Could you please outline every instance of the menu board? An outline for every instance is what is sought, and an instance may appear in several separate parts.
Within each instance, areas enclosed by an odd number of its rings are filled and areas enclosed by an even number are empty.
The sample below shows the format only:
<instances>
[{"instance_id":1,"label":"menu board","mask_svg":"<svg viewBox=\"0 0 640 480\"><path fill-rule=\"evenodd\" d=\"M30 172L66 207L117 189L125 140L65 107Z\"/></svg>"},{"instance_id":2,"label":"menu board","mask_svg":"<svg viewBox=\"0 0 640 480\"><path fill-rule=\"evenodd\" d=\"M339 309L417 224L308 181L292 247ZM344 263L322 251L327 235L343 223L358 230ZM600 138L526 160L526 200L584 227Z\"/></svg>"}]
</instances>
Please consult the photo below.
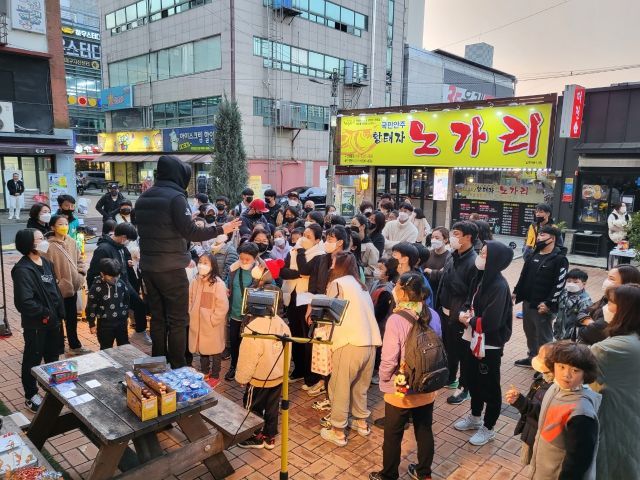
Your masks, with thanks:
<instances>
[{"instance_id":1,"label":"menu board","mask_svg":"<svg viewBox=\"0 0 640 480\"><path fill-rule=\"evenodd\" d=\"M461 199L455 199L453 202L453 222L464 220L468 220L471 213L477 213L481 220L488 222L493 233L500 234L526 237L528 232L528 228L535 218L535 214L536 204L514 203Z\"/></svg>"}]
</instances>

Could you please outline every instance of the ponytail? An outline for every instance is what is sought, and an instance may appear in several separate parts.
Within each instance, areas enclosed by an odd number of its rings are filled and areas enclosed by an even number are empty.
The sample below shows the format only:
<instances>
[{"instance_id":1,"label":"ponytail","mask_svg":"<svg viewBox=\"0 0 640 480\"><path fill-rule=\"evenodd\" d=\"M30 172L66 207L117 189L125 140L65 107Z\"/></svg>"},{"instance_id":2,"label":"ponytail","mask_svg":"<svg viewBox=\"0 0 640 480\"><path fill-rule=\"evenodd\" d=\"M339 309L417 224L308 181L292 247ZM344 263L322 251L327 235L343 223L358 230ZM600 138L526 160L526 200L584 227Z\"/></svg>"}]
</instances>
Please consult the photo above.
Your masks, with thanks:
<instances>
[{"instance_id":1,"label":"ponytail","mask_svg":"<svg viewBox=\"0 0 640 480\"><path fill-rule=\"evenodd\" d=\"M423 307L418 319L418 323L425 329L427 328L431 320L431 312L426 302L431 293L430 287L426 284L424 276L419 273L414 271L410 271L401 275L398 280L398 284L408 296L410 302L422 303Z\"/></svg>"}]
</instances>

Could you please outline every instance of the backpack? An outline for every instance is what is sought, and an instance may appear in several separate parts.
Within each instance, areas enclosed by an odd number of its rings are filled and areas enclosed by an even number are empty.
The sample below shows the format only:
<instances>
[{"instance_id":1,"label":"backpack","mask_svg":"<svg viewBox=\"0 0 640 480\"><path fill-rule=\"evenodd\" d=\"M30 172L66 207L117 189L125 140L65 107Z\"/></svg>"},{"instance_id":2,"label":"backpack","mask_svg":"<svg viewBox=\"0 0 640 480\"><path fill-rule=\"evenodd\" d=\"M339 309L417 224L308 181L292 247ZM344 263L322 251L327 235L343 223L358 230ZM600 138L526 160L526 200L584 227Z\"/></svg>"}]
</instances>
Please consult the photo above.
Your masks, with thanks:
<instances>
[{"instance_id":1,"label":"backpack","mask_svg":"<svg viewBox=\"0 0 640 480\"><path fill-rule=\"evenodd\" d=\"M449 375L447 357L442 340L432 327L423 328L410 313L405 310L395 312L413 324L405 340L405 356L404 361L406 365L405 373L408 386L417 393L429 393L437 391L447 385Z\"/></svg>"}]
</instances>

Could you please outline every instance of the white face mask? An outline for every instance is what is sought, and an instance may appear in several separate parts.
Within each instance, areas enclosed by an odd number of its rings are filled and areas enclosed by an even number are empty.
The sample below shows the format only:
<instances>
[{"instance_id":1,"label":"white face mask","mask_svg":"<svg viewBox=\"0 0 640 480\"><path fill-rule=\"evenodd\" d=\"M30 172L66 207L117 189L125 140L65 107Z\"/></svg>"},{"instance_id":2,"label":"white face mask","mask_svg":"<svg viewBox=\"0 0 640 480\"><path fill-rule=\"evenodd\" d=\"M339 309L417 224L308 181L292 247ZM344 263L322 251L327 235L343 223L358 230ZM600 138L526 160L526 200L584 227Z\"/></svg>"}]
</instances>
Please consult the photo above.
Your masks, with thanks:
<instances>
[{"instance_id":1,"label":"white face mask","mask_svg":"<svg viewBox=\"0 0 640 480\"><path fill-rule=\"evenodd\" d=\"M48 241L44 240L43 241L39 243L36 247L36 250L43 253L47 253L49 246L50 245Z\"/></svg>"},{"instance_id":2,"label":"white face mask","mask_svg":"<svg viewBox=\"0 0 640 480\"><path fill-rule=\"evenodd\" d=\"M260 280L263 274L263 270L260 265L256 265L256 266L252 268L251 273L252 277L257 280Z\"/></svg>"},{"instance_id":3,"label":"white face mask","mask_svg":"<svg viewBox=\"0 0 640 480\"><path fill-rule=\"evenodd\" d=\"M253 262L249 264L245 264L241 263L240 266L243 270L251 270L254 266L254 262Z\"/></svg>"},{"instance_id":4,"label":"white face mask","mask_svg":"<svg viewBox=\"0 0 640 480\"><path fill-rule=\"evenodd\" d=\"M626 206L622 206L619 210L620 213L622 214L626 214L627 210Z\"/></svg>"},{"instance_id":5,"label":"white face mask","mask_svg":"<svg viewBox=\"0 0 640 480\"><path fill-rule=\"evenodd\" d=\"M289 199L288 201L288 205L294 207L296 207L297 206L299 202L296 200Z\"/></svg>"},{"instance_id":6,"label":"white face mask","mask_svg":"<svg viewBox=\"0 0 640 480\"><path fill-rule=\"evenodd\" d=\"M400 212L398 216L398 220L402 221L400 222L404 222L409 219L409 214L405 212Z\"/></svg>"},{"instance_id":7,"label":"white face mask","mask_svg":"<svg viewBox=\"0 0 640 480\"><path fill-rule=\"evenodd\" d=\"M615 313L610 311L609 309L609 305L608 304L603 307L602 311L604 318L607 323L609 323L613 320Z\"/></svg>"},{"instance_id":8,"label":"white face mask","mask_svg":"<svg viewBox=\"0 0 640 480\"><path fill-rule=\"evenodd\" d=\"M575 293L581 290L580 286L578 284L571 282L567 282L566 284L566 288L569 293Z\"/></svg>"},{"instance_id":9,"label":"white face mask","mask_svg":"<svg viewBox=\"0 0 640 480\"><path fill-rule=\"evenodd\" d=\"M615 285L611 280L607 279L606 278L602 285L603 290L606 290L607 288L615 286Z\"/></svg>"},{"instance_id":10,"label":"white face mask","mask_svg":"<svg viewBox=\"0 0 640 480\"><path fill-rule=\"evenodd\" d=\"M460 239L457 237L451 237L450 242L451 248L457 250L463 245L460 243Z\"/></svg>"},{"instance_id":11,"label":"white face mask","mask_svg":"<svg viewBox=\"0 0 640 480\"><path fill-rule=\"evenodd\" d=\"M437 250L443 246L444 242L440 240L433 240L433 238L431 241L431 245L433 249Z\"/></svg>"},{"instance_id":12,"label":"white face mask","mask_svg":"<svg viewBox=\"0 0 640 480\"><path fill-rule=\"evenodd\" d=\"M215 239L215 243L218 244L222 244L226 243L228 239L227 235L221 234L222 235L218 235Z\"/></svg>"},{"instance_id":13,"label":"white face mask","mask_svg":"<svg viewBox=\"0 0 640 480\"><path fill-rule=\"evenodd\" d=\"M313 222L305 221L305 228L307 228L315 222Z\"/></svg>"},{"instance_id":14,"label":"white face mask","mask_svg":"<svg viewBox=\"0 0 640 480\"><path fill-rule=\"evenodd\" d=\"M39 216L39 220L44 223L48 223L49 222L51 218L51 214L49 213L44 213Z\"/></svg>"},{"instance_id":15,"label":"white face mask","mask_svg":"<svg viewBox=\"0 0 640 480\"><path fill-rule=\"evenodd\" d=\"M310 249L313 245L312 241L305 237L301 237L298 241L297 243L305 250L306 250Z\"/></svg>"},{"instance_id":16,"label":"white face mask","mask_svg":"<svg viewBox=\"0 0 640 480\"><path fill-rule=\"evenodd\" d=\"M378 269L376 268L374 271L373 275L374 279L379 280L381 277L382 272Z\"/></svg>"},{"instance_id":17,"label":"white face mask","mask_svg":"<svg viewBox=\"0 0 640 480\"><path fill-rule=\"evenodd\" d=\"M328 242L324 244L324 246L325 252L329 254L333 253L336 250L337 246L337 242L331 243Z\"/></svg>"},{"instance_id":18,"label":"white face mask","mask_svg":"<svg viewBox=\"0 0 640 480\"><path fill-rule=\"evenodd\" d=\"M282 247L285 243L285 239L281 237L278 237L274 239L274 244L279 247Z\"/></svg>"},{"instance_id":19,"label":"white face mask","mask_svg":"<svg viewBox=\"0 0 640 480\"><path fill-rule=\"evenodd\" d=\"M131 241L127 239L128 240L123 241L123 246L127 247L131 242Z\"/></svg>"},{"instance_id":20,"label":"white face mask","mask_svg":"<svg viewBox=\"0 0 640 480\"><path fill-rule=\"evenodd\" d=\"M480 257L482 256L477 256L475 260L475 264L477 269L483 271L481 270L485 270L486 262L486 258Z\"/></svg>"},{"instance_id":21,"label":"white face mask","mask_svg":"<svg viewBox=\"0 0 640 480\"><path fill-rule=\"evenodd\" d=\"M332 211L328 213L328 215L333 216L337 214L337 213L336 211Z\"/></svg>"},{"instance_id":22,"label":"white face mask","mask_svg":"<svg viewBox=\"0 0 640 480\"><path fill-rule=\"evenodd\" d=\"M369 208L367 209L365 209L364 212L365 214L370 213L372 213L373 210Z\"/></svg>"},{"instance_id":23,"label":"white face mask","mask_svg":"<svg viewBox=\"0 0 640 480\"><path fill-rule=\"evenodd\" d=\"M211 266L210 265L202 264L198 264L197 268L198 270L199 275L204 277L205 276L209 274L211 270Z\"/></svg>"}]
</instances>

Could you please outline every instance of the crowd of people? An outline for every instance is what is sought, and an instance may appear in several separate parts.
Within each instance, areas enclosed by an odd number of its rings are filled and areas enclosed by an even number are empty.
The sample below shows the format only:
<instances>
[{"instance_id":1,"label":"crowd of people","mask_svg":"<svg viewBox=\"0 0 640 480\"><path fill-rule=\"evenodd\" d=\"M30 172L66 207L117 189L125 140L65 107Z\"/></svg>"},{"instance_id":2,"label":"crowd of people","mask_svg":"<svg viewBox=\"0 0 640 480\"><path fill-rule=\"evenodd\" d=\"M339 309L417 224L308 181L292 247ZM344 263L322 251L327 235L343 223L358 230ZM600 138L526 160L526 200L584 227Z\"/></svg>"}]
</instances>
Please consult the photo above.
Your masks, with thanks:
<instances>
[{"instance_id":1,"label":"crowd of people","mask_svg":"<svg viewBox=\"0 0 640 480\"><path fill-rule=\"evenodd\" d=\"M161 156L154 179L133 206L113 184L97 206L104 219L102 234L88 266L76 243L75 199L68 195L58 196L56 213L44 203L32 206L28 227L16 234L15 247L23 256L12 269L15 305L21 315L25 346L21 373L27 407L36 412L42 401L30 369L44 361L91 352L78 340L77 313L86 284L86 317L101 349L129 343L129 335L150 346L153 356L165 356L173 369L192 364L197 353L204 378L214 389L222 379L245 386L244 407L265 419L265 426L239 447L272 449L275 445L284 372L282 343L258 338L241 338L243 330L305 338L325 334L310 318L310 299L324 297L350 300L342 323L334 328L331 347L293 342L290 381L315 400L311 406L322 413L320 437L342 448L352 435L370 436L372 423L383 430L382 470L370 474L371 480L399 478L401 444L406 424L412 421L418 448L417 463L407 465L410 478L429 479L434 456L433 409L437 390L421 390L405 380L409 345L422 335L433 335L430 345L445 352L442 387L452 391L445 401L454 405L470 400L470 412L453 426L460 431L473 431L468 442L477 447L492 441L504 398L522 413L514 433L522 438L522 463L531 465L532 478L627 478L640 454L637 373L640 357L640 271L631 265L620 265L609 271L601 299L594 304L585 290L588 273L569 266L560 230L553 224L548 205L540 204L525 247L523 269L513 291L502 273L511 265L515 251L493 238L489 224L476 218L432 229L421 210L406 200L397 206L388 193L375 205L365 200L351 219L343 218L332 204L318 210L311 200L301 204L298 194L292 191L283 205L274 190L266 190L260 199L247 187L237 205L224 195L212 198L200 190L189 203L186 189L191 177L190 167L173 156ZM529 392L502 391L500 371L504 349L513 334L513 304L520 304L528 354L514 365L536 371ZM242 303L248 287L279 292L278 313L271 318L248 316ZM384 394L385 416L371 423L366 395L373 384ZM434 374L427 363L422 372ZM223 360L229 365L223 378Z\"/></svg>"}]
</instances>

